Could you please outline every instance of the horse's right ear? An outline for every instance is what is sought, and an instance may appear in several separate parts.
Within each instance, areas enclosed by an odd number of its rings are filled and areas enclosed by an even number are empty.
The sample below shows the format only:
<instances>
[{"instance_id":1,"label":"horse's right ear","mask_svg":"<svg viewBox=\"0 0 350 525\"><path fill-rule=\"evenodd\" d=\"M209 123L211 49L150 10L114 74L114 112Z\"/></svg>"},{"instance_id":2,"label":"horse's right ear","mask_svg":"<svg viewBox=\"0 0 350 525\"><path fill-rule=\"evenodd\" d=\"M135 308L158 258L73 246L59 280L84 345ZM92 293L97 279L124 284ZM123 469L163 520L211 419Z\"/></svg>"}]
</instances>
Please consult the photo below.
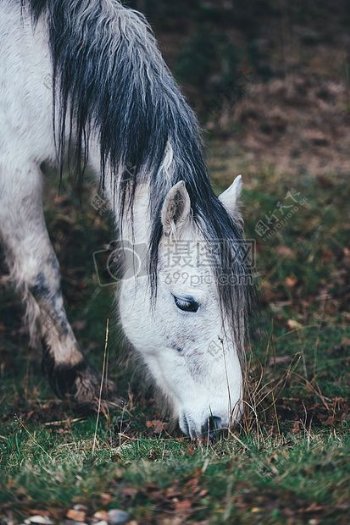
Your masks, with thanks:
<instances>
[{"instance_id":1,"label":"horse's right ear","mask_svg":"<svg viewBox=\"0 0 350 525\"><path fill-rule=\"evenodd\" d=\"M218 198L222 203L231 217L236 216L239 212L239 206L240 198L242 187L242 179L241 175L238 175L233 182L230 187L223 192Z\"/></svg>"},{"instance_id":2,"label":"horse's right ear","mask_svg":"<svg viewBox=\"0 0 350 525\"><path fill-rule=\"evenodd\" d=\"M171 188L165 198L164 201L161 212L161 219L164 235L176 234L183 227L189 218L190 214L191 206L190 198L185 185L185 181L180 181Z\"/></svg>"}]
</instances>

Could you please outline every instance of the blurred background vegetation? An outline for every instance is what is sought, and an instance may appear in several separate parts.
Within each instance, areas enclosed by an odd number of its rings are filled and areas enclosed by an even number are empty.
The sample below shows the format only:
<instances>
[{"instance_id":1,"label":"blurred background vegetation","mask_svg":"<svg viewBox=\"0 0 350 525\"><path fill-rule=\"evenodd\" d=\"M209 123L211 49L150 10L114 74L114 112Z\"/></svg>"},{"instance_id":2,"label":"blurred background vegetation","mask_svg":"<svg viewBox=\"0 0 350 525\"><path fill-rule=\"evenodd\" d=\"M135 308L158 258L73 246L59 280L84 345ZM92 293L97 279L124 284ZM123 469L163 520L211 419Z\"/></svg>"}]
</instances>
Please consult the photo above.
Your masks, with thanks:
<instances>
[{"instance_id":1,"label":"blurred background vegetation","mask_svg":"<svg viewBox=\"0 0 350 525\"><path fill-rule=\"evenodd\" d=\"M246 1L224 0L181 0L174 2L151 0L128 0L127 4L145 14L159 39L161 48L171 68L185 89L193 106L205 116L214 109L218 109L226 101L231 104L240 99L244 93L246 84L254 80L267 82L274 78L285 78L287 74L298 69L301 64L290 56L293 47L298 47L301 52L299 58L310 50L314 52L320 44L334 45L346 35L350 20L350 4L345 0L339 0L332 2L325 0L312 0L289 2L285 0L250 0ZM349 47L344 45L344 63L348 57Z\"/></svg>"}]
</instances>

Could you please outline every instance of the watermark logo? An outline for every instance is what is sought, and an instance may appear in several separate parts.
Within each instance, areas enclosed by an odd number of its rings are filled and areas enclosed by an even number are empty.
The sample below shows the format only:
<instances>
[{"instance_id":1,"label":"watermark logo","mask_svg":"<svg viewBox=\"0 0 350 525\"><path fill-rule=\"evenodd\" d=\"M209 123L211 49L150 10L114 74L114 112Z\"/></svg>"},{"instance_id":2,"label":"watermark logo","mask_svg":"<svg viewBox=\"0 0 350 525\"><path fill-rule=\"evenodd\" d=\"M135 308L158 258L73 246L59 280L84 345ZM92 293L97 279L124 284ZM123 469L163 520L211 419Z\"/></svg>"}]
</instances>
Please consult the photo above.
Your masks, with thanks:
<instances>
[{"instance_id":1,"label":"watermark logo","mask_svg":"<svg viewBox=\"0 0 350 525\"><path fill-rule=\"evenodd\" d=\"M191 286L209 285L216 284L220 286L231 286L240 285L245 286L253 284L252 269L255 263L255 240L242 241L234 245L226 241L190 241L182 240L172 242L161 247L160 260L160 270L164 284L187 284ZM115 284L119 281L148 275L148 247L145 243L133 244L127 240L111 241L105 248L93 252L93 258L95 269L100 287Z\"/></svg>"},{"instance_id":2,"label":"watermark logo","mask_svg":"<svg viewBox=\"0 0 350 525\"><path fill-rule=\"evenodd\" d=\"M219 267L225 270L229 270L234 268L236 263L244 264L247 267L251 268L255 267L256 253L255 239L245 239L234 243L225 240L199 241L181 240L174 242L172 241L164 245L164 254L162 258L163 262L162 267L166 269L179 268L203 268L201 269L209 268L214 269Z\"/></svg>"},{"instance_id":3,"label":"watermark logo","mask_svg":"<svg viewBox=\"0 0 350 525\"><path fill-rule=\"evenodd\" d=\"M102 216L106 214L110 210L110 206L109 199L97 192L92 195L90 203L95 210ZM136 166L131 164L132 163L127 163L125 168L118 178L115 191L118 192L118 186L122 186L127 185L130 181L134 180L136 168Z\"/></svg>"},{"instance_id":4,"label":"watermark logo","mask_svg":"<svg viewBox=\"0 0 350 525\"><path fill-rule=\"evenodd\" d=\"M103 287L115 284L122 279L127 280L135 277L139 277L147 274L145 264L147 247L145 243L133 244L125 240L113 241L107 245L104 249L93 252L93 258L96 274L98 279L99 285Z\"/></svg>"},{"instance_id":5,"label":"watermark logo","mask_svg":"<svg viewBox=\"0 0 350 525\"><path fill-rule=\"evenodd\" d=\"M274 209L268 214L267 214L256 223L255 227L255 231L260 238L270 238L280 230L291 218L294 215L303 207L307 206L307 198L303 196L298 192L293 189L289 190L282 201L278 201Z\"/></svg>"}]
</instances>

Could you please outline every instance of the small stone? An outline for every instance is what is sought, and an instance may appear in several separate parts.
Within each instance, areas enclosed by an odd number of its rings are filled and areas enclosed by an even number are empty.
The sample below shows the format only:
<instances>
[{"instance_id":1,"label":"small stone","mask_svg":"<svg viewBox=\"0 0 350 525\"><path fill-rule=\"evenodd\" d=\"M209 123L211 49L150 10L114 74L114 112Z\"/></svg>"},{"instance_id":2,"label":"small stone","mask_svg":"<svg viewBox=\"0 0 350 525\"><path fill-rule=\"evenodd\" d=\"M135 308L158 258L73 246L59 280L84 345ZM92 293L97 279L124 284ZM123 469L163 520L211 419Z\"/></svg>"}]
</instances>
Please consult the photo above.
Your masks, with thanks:
<instances>
[{"instance_id":1,"label":"small stone","mask_svg":"<svg viewBox=\"0 0 350 525\"><path fill-rule=\"evenodd\" d=\"M111 509L108 513L108 521L109 525L123 525L129 521L129 515L127 512L117 509Z\"/></svg>"},{"instance_id":2,"label":"small stone","mask_svg":"<svg viewBox=\"0 0 350 525\"><path fill-rule=\"evenodd\" d=\"M73 507L74 510L81 511L87 513L88 511L88 507L86 505L80 504L75 504Z\"/></svg>"},{"instance_id":3,"label":"small stone","mask_svg":"<svg viewBox=\"0 0 350 525\"><path fill-rule=\"evenodd\" d=\"M66 516L69 519L76 522L84 522L86 517L86 513L85 510L78 510L73 508L67 511Z\"/></svg>"},{"instance_id":4,"label":"small stone","mask_svg":"<svg viewBox=\"0 0 350 525\"><path fill-rule=\"evenodd\" d=\"M69 519L63 521L63 525L87 525L87 523L85 522L80 522Z\"/></svg>"},{"instance_id":5,"label":"small stone","mask_svg":"<svg viewBox=\"0 0 350 525\"><path fill-rule=\"evenodd\" d=\"M109 504L112 500L112 495L108 493L101 493L100 496L102 504L106 504L105 505Z\"/></svg>"},{"instance_id":6,"label":"small stone","mask_svg":"<svg viewBox=\"0 0 350 525\"><path fill-rule=\"evenodd\" d=\"M26 524L37 525L53 525L53 523L51 519L47 517L39 515L36 515L31 517L26 520L25 521Z\"/></svg>"},{"instance_id":7,"label":"small stone","mask_svg":"<svg viewBox=\"0 0 350 525\"><path fill-rule=\"evenodd\" d=\"M108 521L108 512L104 510L102 510L94 513L93 518L100 521Z\"/></svg>"}]
</instances>

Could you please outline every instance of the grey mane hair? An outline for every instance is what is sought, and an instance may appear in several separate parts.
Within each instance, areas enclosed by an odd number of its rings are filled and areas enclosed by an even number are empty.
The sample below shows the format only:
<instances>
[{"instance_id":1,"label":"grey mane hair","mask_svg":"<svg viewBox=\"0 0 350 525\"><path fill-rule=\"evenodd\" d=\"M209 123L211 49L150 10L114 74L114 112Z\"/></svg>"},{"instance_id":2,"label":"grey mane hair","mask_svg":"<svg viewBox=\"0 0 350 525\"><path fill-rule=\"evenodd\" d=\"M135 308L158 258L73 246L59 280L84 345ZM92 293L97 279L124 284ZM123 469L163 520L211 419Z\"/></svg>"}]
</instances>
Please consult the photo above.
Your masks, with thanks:
<instances>
[{"instance_id":1,"label":"grey mane hair","mask_svg":"<svg viewBox=\"0 0 350 525\"><path fill-rule=\"evenodd\" d=\"M150 188L150 215L152 219L149 253L150 286L152 297L156 298L157 282L158 248L162 235L160 213L164 199L170 188L180 180L184 180L191 200L193 218L207 243L221 241L215 271L218 284L223 275L233 284L218 285L218 293L223 314L228 318L240 355L245 355L243 346L245 319L249 301L248 287L233 280L238 276L245 278L250 273L244 261L244 250L241 246L242 232L238 221L231 219L211 188L203 153L198 124L195 116L185 100L162 57L152 32L143 15L122 5L116 0L21 0L22 7L29 7L35 24L40 17L44 17L48 27L53 70L54 127L56 131L56 144L62 174L64 152L68 150L76 172L82 175L89 156L90 136L97 137L100 147L101 189L105 188L107 176L122 217L127 209L132 208L137 186L146 181Z\"/></svg>"}]
</instances>

